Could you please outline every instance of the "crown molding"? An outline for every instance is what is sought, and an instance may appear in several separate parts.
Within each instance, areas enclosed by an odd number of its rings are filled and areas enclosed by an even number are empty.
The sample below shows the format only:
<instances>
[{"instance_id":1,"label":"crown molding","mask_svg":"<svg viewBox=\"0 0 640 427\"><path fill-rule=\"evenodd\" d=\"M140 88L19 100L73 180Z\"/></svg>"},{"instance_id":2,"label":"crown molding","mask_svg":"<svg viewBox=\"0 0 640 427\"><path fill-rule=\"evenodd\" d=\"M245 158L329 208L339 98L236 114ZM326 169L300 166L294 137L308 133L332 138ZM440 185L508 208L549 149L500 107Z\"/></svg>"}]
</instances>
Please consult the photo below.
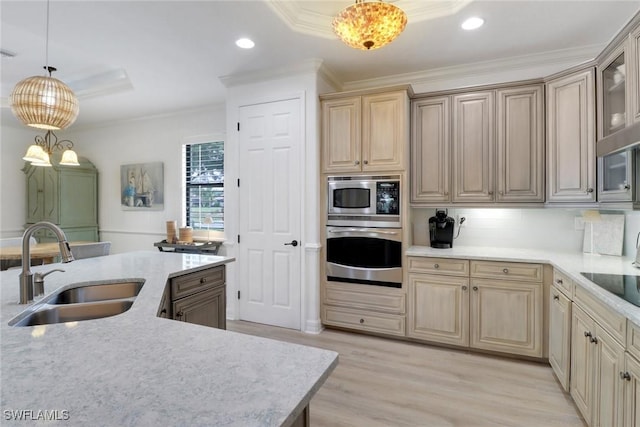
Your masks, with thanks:
<instances>
[{"instance_id":1,"label":"crown molding","mask_svg":"<svg viewBox=\"0 0 640 427\"><path fill-rule=\"evenodd\" d=\"M292 30L297 32L330 39L337 38L332 29L333 18L344 8L335 8L337 2L326 2L323 6L322 2L296 2L288 0L272 0L265 2L279 18ZM409 24L455 14L474 0L429 1L419 0L396 0L398 1L389 1L404 11L407 15ZM350 6L353 2L346 3L344 7Z\"/></svg>"},{"instance_id":2,"label":"crown molding","mask_svg":"<svg viewBox=\"0 0 640 427\"><path fill-rule=\"evenodd\" d=\"M353 90L401 84L422 85L432 85L438 83L444 83L463 78L468 79L487 77L501 73L537 69L554 66L559 69L566 68L594 59L606 45L599 44L585 46L573 49L565 49L488 61L464 64L453 66L376 78L343 82L343 90Z\"/></svg>"},{"instance_id":3,"label":"crown molding","mask_svg":"<svg viewBox=\"0 0 640 427\"><path fill-rule=\"evenodd\" d=\"M323 59L312 58L297 63L281 67L273 68L269 69L255 70L243 73L221 76L219 78L223 85L228 88L236 86L273 80L290 78L293 75L316 74L320 74L331 82L340 82L332 72L323 65Z\"/></svg>"}]
</instances>

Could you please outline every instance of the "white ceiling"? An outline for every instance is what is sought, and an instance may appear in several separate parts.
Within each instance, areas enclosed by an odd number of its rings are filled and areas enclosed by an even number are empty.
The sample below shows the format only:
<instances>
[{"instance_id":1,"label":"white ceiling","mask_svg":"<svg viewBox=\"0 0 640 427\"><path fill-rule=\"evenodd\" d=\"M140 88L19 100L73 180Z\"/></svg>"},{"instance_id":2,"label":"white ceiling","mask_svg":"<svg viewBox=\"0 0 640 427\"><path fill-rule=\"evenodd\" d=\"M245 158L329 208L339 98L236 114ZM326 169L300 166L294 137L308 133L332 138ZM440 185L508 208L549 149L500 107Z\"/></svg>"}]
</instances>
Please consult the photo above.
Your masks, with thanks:
<instances>
[{"instance_id":1,"label":"white ceiling","mask_svg":"<svg viewBox=\"0 0 640 427\"><path fill-rule=\"evenodd\" d=\"M409 22L403 34L391 44L376 51L358 51L343 45L329 30L332 15L354 2L350 0L307 1L303 0L167 1L74 1L50 0L49 63L60 70L53 74L80 93L80 114L75 126L162 113L225 102L225 88L219 77L281 67L318 57L340 81L349 85L365 80L400 74L425 72L442 68L515 57L519 58L551 52L578 51L586 59L593 58L640 8L640 1L568 1L396 0L395 4L407 11ZM4 104L14 85L23 78L42 73L45 55L46 1L0 0L1 48L17 54L13 59L2 58L0 95ZM464 32L459 26L463 19L473 15L484 17L486 25L476 32ZM244 35L257 43L253 50L241 50L233 42ZM17 123L7 108L2 108L2 123Z\"/></svg>"}]
</instances>

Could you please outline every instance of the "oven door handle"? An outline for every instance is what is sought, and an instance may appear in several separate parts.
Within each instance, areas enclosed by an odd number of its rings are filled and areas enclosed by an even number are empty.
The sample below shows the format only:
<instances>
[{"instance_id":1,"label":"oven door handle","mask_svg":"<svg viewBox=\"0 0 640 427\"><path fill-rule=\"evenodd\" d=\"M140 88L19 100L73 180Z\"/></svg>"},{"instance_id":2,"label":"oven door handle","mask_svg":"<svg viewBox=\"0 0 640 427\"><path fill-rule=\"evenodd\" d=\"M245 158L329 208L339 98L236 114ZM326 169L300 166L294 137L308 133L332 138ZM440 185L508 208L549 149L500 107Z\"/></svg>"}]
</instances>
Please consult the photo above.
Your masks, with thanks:
<instances>
[{"instance_id":1,"label":"oven door handle","mask_svg":"<svg viewBox=\"0 0 640 427\"><path fill-rule=\"evenodd\" d=\"M344 233L359 232L363 232L371 234L372 234L398 235L398 232L392 231L372 231L371 229L355 228L348 228L350 229L338 230L328 230L329 233L337 233L335 234Z\"/></svg>"}]
</instances>

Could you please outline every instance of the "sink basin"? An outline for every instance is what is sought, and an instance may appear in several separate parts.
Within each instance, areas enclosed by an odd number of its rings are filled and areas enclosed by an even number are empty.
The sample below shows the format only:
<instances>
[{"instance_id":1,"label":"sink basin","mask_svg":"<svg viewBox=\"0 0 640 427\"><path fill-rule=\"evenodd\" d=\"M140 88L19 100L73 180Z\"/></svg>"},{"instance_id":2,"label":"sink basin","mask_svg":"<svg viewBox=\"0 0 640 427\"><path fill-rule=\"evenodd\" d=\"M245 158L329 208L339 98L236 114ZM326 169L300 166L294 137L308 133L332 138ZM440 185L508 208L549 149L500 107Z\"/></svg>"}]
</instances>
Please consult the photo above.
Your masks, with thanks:
<instances>
[{"instance_id":1,"label":"sink basin","mask_svg":"<svg viewBox=\"0 0 640 427\"><path fill-rule=\"evenodd\" d=\"M134 297L138 295L144 283L143 281L128 281L124 282L99 284L88 284L71 288L57 292L49 298L45 300L46 304L69 304L110 300Z\"/></svg>"},{"instance_id":2,"label":"sink basin","mask_svg":"<svg viewBox=\"0 0 640 427\"><path fill-rule=\"evenodd\" d=\"M25 316L20 315L9 322L9 326L30 326L86 320L108 317L120 314L126 311L132 306L134 298L117 300L86 303L81 303L62 305L54 305L42 304L39 308Z\"/></svg>"}]
</instances>

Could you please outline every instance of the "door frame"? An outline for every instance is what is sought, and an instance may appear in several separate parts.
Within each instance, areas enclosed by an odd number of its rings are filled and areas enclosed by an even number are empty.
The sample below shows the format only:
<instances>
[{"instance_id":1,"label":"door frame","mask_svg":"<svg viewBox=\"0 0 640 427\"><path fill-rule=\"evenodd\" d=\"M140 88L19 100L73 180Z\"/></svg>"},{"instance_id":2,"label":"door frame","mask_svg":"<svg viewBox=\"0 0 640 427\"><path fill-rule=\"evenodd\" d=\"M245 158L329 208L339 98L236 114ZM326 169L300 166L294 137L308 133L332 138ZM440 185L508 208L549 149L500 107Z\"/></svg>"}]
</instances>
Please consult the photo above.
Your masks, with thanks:
<instances>
[{"instance_id":1,"label":"door frame","mask_svg":"<svg viewBox=\"0 0 640 427\"><path fill-rule=\"evenodd\" d=\"M228 246L236 246L240 227L239 221L240 217L240 191L236 183L238 178L242 182L242 165L240 165L240 139L237 132L237 124L241 118L240 108L264 104L297 99L299 103L299 115L300 142L298 160L301 166L299 180L301 184L299 188L301 205L300 210L300 251L300 275L298 279L300 283L300 330L305 331L309 293L305 279L307 272L306 256L309 249L319 253L319 248L315 248L313 244L308 246L306 228L307 230L306 212L307 197L305 190L307 183L307 162L306 164L308 138L306 125L307 121L306 95L305 91L297 91L287 94L259 97L241 102L234 106L234 116L228 119L228 127L231 120L234 145L233 152L236 177L231 182L229 198L233 201L233 216L235 223L227 235L227 239L233 239ZM227 311L229 318L240 319L240 306L236 291L240 291L239 280L239 272L234 271L232 275L235 283L229 284L231 297L233 302ZM238 247L233 247L236 260L234 267L243 268L243 260ZM225 201L227 201L227 187L225 187Z\"/></svg>"}]
</instances>

